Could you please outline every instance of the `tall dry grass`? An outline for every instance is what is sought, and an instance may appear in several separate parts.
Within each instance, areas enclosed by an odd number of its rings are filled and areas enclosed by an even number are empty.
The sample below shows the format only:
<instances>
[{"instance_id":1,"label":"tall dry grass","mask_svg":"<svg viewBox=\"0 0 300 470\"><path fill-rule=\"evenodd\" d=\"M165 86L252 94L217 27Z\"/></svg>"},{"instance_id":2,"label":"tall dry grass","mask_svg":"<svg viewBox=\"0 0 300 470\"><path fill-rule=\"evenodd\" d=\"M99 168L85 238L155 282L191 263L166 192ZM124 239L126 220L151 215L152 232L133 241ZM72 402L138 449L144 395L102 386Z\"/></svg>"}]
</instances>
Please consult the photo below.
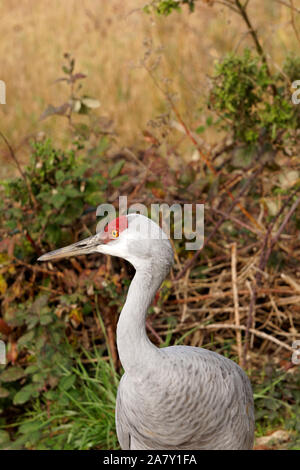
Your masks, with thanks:
<instances>
[{"instance_id":1,"label":"tall dry grass","mask_svg":"<svg viewBox=\"0 0 300 470\"><path fill-rule=\"evenodd\" d=\"M190 15L185 8L182 14L175 13L167 18L146 15L140 10L146 1L124 0L68 0L63 2L59 0L12 0L0 3L1 31L0 54L1 61L0 78L7 84L7 104L0 106L1 130L16 148L25 137L43 130L60 140L65 139L67 134L67 124L63 118L56 117L40 122L38 117L49 103L61 104L67 95L66 84L53 84L54 80L61 75L62 55L67 51L76 56L77 70L87 74L88 78L84 82L84 90L101 101L100 115L111 117L114 121L120 144L127 145L137 144L142 138L142 130L147 128L147 122L166 110L165 99L143 68L136 67L145 54L145 40L152 40L153 49L160 47L161 62L157 72L160 77L172 78L172 87L178 94L177 106L190 124L201 119L201 107L209 82L208 78L214 62L228 52L252 43L244 23L239 17L221 6L210 7L203 1L199 0L195 13ZM274 0L249 0L249 13L267 52L280 63L289 50L297 48L297 42L290 23L290 9ZM13 168L1 142L1 178L11 172ZM21 148L19 158L25 162L26 156ZM192 151L188 146L185 153L188 159Z\"/></svg>"}]
</instances>

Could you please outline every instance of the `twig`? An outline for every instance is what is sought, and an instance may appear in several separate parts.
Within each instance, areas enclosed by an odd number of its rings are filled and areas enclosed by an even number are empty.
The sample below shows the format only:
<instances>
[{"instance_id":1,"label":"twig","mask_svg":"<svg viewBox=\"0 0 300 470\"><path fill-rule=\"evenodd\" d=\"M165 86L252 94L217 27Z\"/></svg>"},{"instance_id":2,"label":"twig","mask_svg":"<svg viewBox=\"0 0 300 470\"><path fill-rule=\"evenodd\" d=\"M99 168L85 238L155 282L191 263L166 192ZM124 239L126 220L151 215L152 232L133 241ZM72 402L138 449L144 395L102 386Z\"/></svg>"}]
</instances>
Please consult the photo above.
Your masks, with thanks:
<instances>
[{"instance_id":1,"label":"twig","mask_svg":"<svg viewBox=\"0 0 300 470\"><path fill-rule=\"evenodd\" d=\"M270 225L264 238L263 245L260 258L259 265L255 278L255 284L252 291L251 299L250 303L246 330L244 347L243 354L243 364L246 368L246 361L247 353L249 345L249 335L250 327L253 321L253 313L254 313L257 296L257 289L261 287L262 281L262 273L263 273L274 246L288 222L290 218L296 209L300 202L300 195L298 198L293 204L281 225L275 236L271 241L269 248L268 245L269 237L276 222L290 201L295 195L295 190L286 201L283 205L273 221Z\"/></svg>"},{"instance_id":2,"label":"twig","mask_svg":"<svg viewBox=\"0 0 300 470\"><path fill-rule=\"evenodd\" d=\"M146 319L146 326L148 329L153 335L157 340L160 345L161 343L162 345L163 341L151 324L148 319L147 321Z\"/></svg>"},{"instance_id":3,"label":"twig","mask_svg":"<svg viewBox=\"0 0 300 470\"><path fill-rule=\"evenodd\" d=\"M53 275L59 277L64 277L64 275L62 272L58 271L52 271L42 268L39 267L35 265L35 266L29 264L24 262L14 256L12 257L15 263L22 265L33 271L37 271L46 274Z\"/></svg>"},{"instance_id":4,"label":"twig","mask_svg":"<svg viewBox=\"0 0 300 470\"><path fill-rule=\"evenodd\" d=\"M184 281L184 296L185 300L187 298L188 286L188 282L190 271L191 270L187 270L186 273ZM180 322L182 323L185 321L187 309L187 304L186 301L183 305L183 308Z\"/></svg>"},{"instance_id":5,"label":"twig","mask_svg":"<svg viewBox=\"0 0 300 470\"><path fill-rule=\"evenodd\" d=\"M270 246L267 253L266 258L265 265L267 261L275 244L277 243L285 227L298 206L300 202L300 196L299 196L291 207L275 236L271 241Z\"/></svg>"},{"instance_id":6,"label":"twig","mask_svg":"<svg viewBox=\"0 0 300 470\"><path fill-rule=\"evenodd\" d=\"M252 25L246 10L247 4L243 5L241 4L240 0L235 0L235 3L240 14L244 20L248 27L251 35L255 44L257 52L261 57L267 68L268 73L270 76L270 72L268 67L267 60L265 53L260 43L256 32Z\"/></svg>"},{"instance_id":7,"label":"twig","mask_svg":"<svg viewBox=\"0 0 300 470\"><path fill-rule=\"evenodd\" d=\"M298 30L296 26L295 17L295 11L294 4L293 0L290 0L291 10L291 22L294 32L299 43L300 45L300 35Z\"/></svg>"},{"instance_id":8,"label":"twig","mask_svg":"<svg viewBox=\"0 0 300 470\"><path fill-rule=\"evenodd\" d=\"M278 3L283 5L294 10L295 12L300 13L300 9L297 8L290 4L289 4L283 0L276 0L277 2Z\"/></svg>"},{"instance_id":9,"label":"twig","mask_svg":"<svg viewBox=\"0 0 300 470\"><path fill-rule=\"evenodd\" d=\"M239 12L234 6L229 3L225 1L219 0L217 0L216 3L222 5L226 6L229 9L233 11L238 14Z\"/></svg>"},{"instance_id":10,"label":"twig","mask_svg":"<svg viewBox=\"0 0 300 470\"><path fill-rule=\"evenodd\" d=\"M264 164L262 164L259 169L248 178L239 193L233 201L229 209L218 222L215 226L214 230L210 234L204 241L203 247L195 253L193 257L188 261L184 267L178 274L174 280L178 280L185 274L187 270L193 266L200 254L203 249L209 242L215 234L219 228L227 218L234 208L238 203L240 198L245 192L249 186L252 181L257 177L259 173L263 170Z\"/></svg>"},{"instance_id":11,"label":"twig","mask_svg":"<svg viewBox=\"0 0 300 470\"><path fill-rule=\"evenodd\" d=\"M299 293L300 293L300 285L292 278L286 274L282 273L281 276L282 279L284 280Z\"/></svg>"},{"instance_id":12,"label":"twig","mask_svg":"<svg viewBox=\"0 0 300 470\"><path fill-rule=\"evenodd\" d=\"M8 148L9 152L11 157L15 163L21 176L24 180L26 180L26 176L23 171L13 149L5 135L0 131L0 135Z\"/></svg>"},{"instance_id":13,"label":"twig","mask_svg":"<svg viewBox=\"0 0 300 470\"><path fill-rule=\"evenodd\" d=\"M241 0L235 0L235 3L239 11L240 16L242 17L246 24L249 30L250 35L251 35L255 45L257 51L266 67L267 72L270 78L271 78L271 73L268 64L267 57L262 46L261 45L256 32L253 26L247 13L247 6L248 2L247 0L243 6L240 1ZM271 82L271 87L274 97L277 93L277 90L275 84Z\"/></svg>"},{"instance_id":14,"label":"twig","mask_svg":"<svg viewBox=\"0 0 300 470\"><path fill-rule=\"evenodd\" d=\"M133 200L140 190L140 189L144 187L147 181L148 175L148 170L146 170L145 175L142 179L139 184L137 184L132 192L128 197L128 205L131 204L132 200Z\"/></svg>"},{"instance_id":15,"label":"twig","mask_svg":"<svg viewBox=\"0 0 300 470\"><path fill-rule=\"evenodd\" d=\"M210 170L215 176L218 176L218 172L214 167L207 155L203 152L193 134L185 123L176 107L170 94L163 89L153 74L151 69L144 62L143 64L145 69L148 73L152 79L155 85L164 95L168 101L171 107L179 122L183 128L187 136L192 142L197 149L202 159ZM242 204L238 202L237 204L239 208L244 214L257 228L261 230L262 228L255 218L246 210ZM226 192L233 202L235 199L233 194L226 188Z\"/></svg>"},{"instance_id":16,"label":"twig","mask_svg":"<svg viewBox=\"0 0 300 470\"><path fill-rule=\"evenodd\" d=\"M116 370L118 359L114 340L112 337L111 333L108 332L101 315L100 313L98 300L98 296L99 295L95 294L96 319L98 319L99 324L105 339L109 357L109 361L113 370Z\"/></svg>"},{"instance_id":17,"label":"twig","mask_svg":"<svg viewBox=\"0 0 300 470\"><path fill-rule=\"evenodd\" d=\"M5 135L0 131L0 135L3 140L8 148L10 156L16 165L20 174L24 181L27 187L29 194L30 198L34 208L37 209L38 205L36 200L32 192L32 189L29 183L25 173L23 171L13 149Z\"/></svg>"},{"instance_id":18,"label":"twig","mask_svg":"<svg viewBox=\"0 0 300 470\"><path fill-rule=\"evenodd\" d=\"M260 231L255 228L250 226L244 222L241 221L237 218L231 215L227 215L227 218L232 221L249 231L256 234L261 236L261 231ZM215 209L211 207L210 210L220 215L224 216L224 212L219 209Z\"/></svg>"},{"instance_id":19,"label":"twig","mask_svg":"<svg viewBox=\"0 0 300 470\"><path fill-rule=\"evenodd\" d=\"M271 335L257 330L253 328L250 328L250 333L252 333L256 336L260 338L268 340L289 351L294 352L294 349L290 346L284 343ZM213 324L209 324L204 326L203 325L199 325L195 327L195 330L200 329L200 330L219 329L238 329L244 331L246 330L246 327L243 325L238 326L234 324L222 323L217 323Z\"/></svg>"},{"instance_id":20,"label":"twig","mask_svg":"<svg viewBox=\"0 0 300 470\"><path fill-rule=\"evenodd\" d=\"M182 299L174 299L169 301L169 304L175 304L194 303L205 300L210 299L215 299L215 300L233 296L232 290L227 291L219 293L206 294L189 297ZM262 295L267 295L272 293L289 295L294 293L294 291L286 289L266 288L258 289L257 294ZM249 294L249 290L244 289L239 291L239 295L245 295Z\"/></svg>"},{"instance_id":21,"label":"twig","mask_svg":"<svg viewBox=\"0 0 300 470\"><path fill-rule=\"evenodd\" d=\"M232 286L234 305L235 319L235 323L238 328L240 325L239 305L238 296L237 282L236 259L236 247L237 249L236 242L232 244L232 251L231 249L232 258L231 266L232 272ZM238 350L239 363L241 366L242 362L242 347L241 330L237 328L236 333L237 348Z\"/></svg>"}]
</instances>

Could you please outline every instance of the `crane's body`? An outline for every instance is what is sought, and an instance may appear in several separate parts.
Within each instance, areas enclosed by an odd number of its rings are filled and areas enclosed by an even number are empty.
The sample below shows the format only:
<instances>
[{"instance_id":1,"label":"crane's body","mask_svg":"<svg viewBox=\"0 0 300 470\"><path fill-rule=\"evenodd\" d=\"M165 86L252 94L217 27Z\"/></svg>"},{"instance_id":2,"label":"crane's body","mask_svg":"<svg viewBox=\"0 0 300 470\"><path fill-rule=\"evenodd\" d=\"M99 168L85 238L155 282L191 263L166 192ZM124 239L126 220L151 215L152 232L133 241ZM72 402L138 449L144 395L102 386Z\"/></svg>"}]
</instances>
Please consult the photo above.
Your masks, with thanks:
<instances>
[{"instance_id":1,"label":"crane's body","mask_svg":"<svg viewBox=\"0 0 300 470\"><path fill-rule=\"evenodd\" d=\"M122 449L145 449L150 450L165 449L249 449L253 448L254 430L254 412L252 391L250 381L242 369L234 362L214 352L202 348L187 346L174 346L158 349L148 338L145 327L145 319L156 292L167 275L173 262L173 252L170 242L159 226L146 217L136 214L131 214L120 218L108 225L104 231L77 243L42 256L39 260L45 260L86 253L97 252L121 257L129 261L135 267L136 271L117 325L117 346L121 362L125 371L120 383L117 396L116 423L118 438Z\"/></svg>"},{"instance_id":2,"label":"crane's body","mask_svg":"<svg viewBox=\"0 0 300 470\"><path fill-rule=\"evenodd\" d=\"M180 346L163 347L156 364L146 368L137 377L127 373L123 375L118 390L116 416L117 435L122 449L166 450L170 449L193 450L251 449L253 445L254 422L252 393L250 384L242 369L230 360L210 351L201 348Z\"/></svg>"}]
</instances>

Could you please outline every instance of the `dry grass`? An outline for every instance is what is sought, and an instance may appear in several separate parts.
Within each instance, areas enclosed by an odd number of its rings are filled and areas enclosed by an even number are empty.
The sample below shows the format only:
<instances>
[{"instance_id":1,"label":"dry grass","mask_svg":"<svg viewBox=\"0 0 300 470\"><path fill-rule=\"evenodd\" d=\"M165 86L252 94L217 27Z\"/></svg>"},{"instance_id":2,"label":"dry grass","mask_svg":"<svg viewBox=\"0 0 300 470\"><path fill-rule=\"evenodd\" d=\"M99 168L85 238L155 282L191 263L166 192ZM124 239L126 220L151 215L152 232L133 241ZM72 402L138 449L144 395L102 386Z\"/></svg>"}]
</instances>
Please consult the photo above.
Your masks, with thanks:
<instances>
[{"instance_id":1,"label":"dry grass","mask_svg":"<svg viewBox=\"0 0 300 470\"><path fill-rule=\"evenodd\" d=\"M180 15L175 13L169 18L152 17L144 14L140 9L146 2L134 0L120 1L85 0L81 2L70 0L63 2L56 0L25 0L21 2L12 0L0 4L2 39L0 46L0 56L2 60L1 75L7 86L7 104L0 107L1 130L17 148L27 136L43 130L60 140L66 138L67 124L59 116L39 123L39 116L48 103L59 104L66 98L67 91L63 83L53 85L53 81L60 75L63 52L69 51L76 57L78 70L89 75L84 84L87 93L101 100L102 105L99 113L113 119L121 145L131 145L142 140L142 130L147 128L147 122L166 110L165 100L144 69L135 67L143 57L146 49L145 40L152 40L153 49L163 46L159 53L152 53L162 58L158 71L160 77L171 77L173 89L178 93L178 107L190 124L201 120L200 106L207 89L213 62L226 53L252 43L241 19L220 6L209 7L205 2L199 1L195 13L191 15L186 10ZM297 40L292 28L289 8L272 0L265 1L253 0L249 4L249 13L267 51L280 63L288 51L297 47ZM0 177L12 172L13 168L10 163L2 167ZM187 159L192 153L191 146L185 143L184 151ZM26 158L21 151L18 156L25 162ZM2 160L9 158L3 150Z\"/></svg>"}]
</instances>

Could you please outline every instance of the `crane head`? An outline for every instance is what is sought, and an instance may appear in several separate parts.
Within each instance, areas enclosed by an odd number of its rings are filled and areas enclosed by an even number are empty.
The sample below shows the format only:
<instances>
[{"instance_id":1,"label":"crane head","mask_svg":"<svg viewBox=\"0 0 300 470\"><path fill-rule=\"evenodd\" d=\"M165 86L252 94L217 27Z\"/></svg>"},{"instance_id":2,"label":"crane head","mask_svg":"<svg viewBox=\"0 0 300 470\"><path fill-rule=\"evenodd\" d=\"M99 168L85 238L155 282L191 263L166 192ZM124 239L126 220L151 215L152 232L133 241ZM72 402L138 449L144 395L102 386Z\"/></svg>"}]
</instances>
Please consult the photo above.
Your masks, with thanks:
<instances>
[{"instance_id":1,"label":"crane head","mask_svg":"<svg viewBox=\"0 0 300 470\"><path fill-rule=\"evenodd\" d=\"M173 263L173 251L169 239L163 230L154 222L150 219L140 214L133 213L115 219L106 225L104 229L94 235L73 244L45 254L38 258L38 261L47 261L85 254L96 253L100 253L120 257L125 259L131 263L135 268L139 268L155 259L163 261L169 268Z\"/></svg>"}]
</instances>

